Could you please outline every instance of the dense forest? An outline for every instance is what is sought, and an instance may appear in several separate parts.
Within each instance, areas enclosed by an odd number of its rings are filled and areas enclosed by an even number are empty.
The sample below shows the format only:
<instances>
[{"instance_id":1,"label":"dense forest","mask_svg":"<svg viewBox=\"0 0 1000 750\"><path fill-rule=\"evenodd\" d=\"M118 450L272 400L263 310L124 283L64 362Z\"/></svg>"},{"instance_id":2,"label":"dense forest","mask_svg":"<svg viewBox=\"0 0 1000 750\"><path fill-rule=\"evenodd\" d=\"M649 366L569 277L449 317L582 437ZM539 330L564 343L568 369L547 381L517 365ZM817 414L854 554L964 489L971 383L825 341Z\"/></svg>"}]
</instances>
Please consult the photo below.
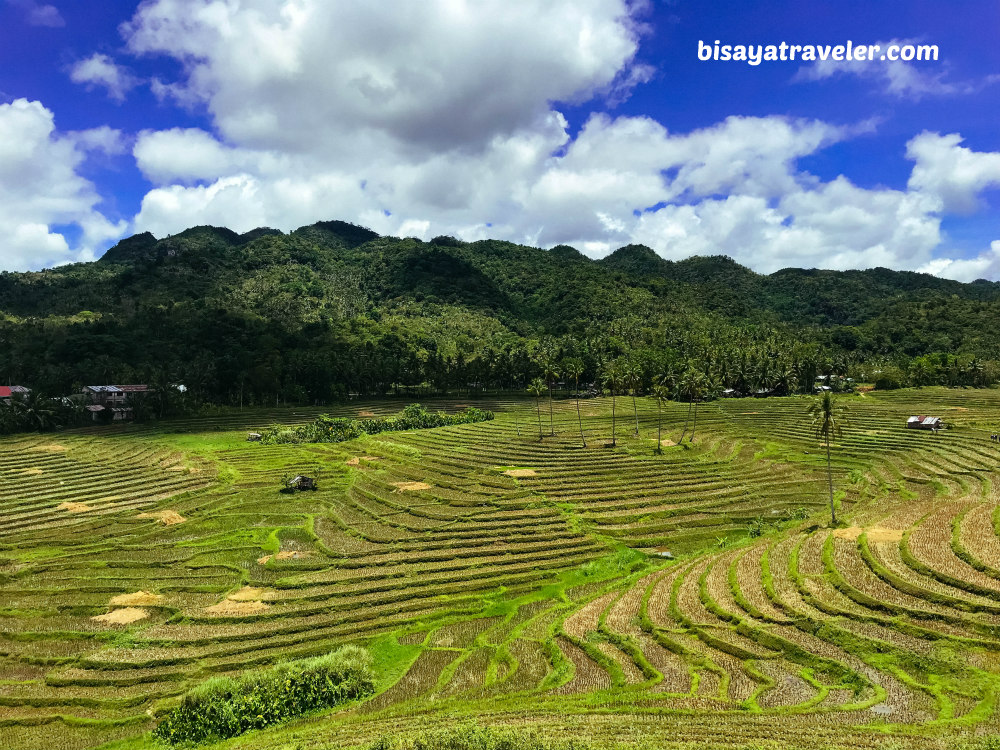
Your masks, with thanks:
<instances>
[{"instance_id":1,"label":"dense forest","mask_svg":"<svg viewBox=\"0 0 1000 750\"><path fill-rule=\"evenodd\" d=\"M524 389L533 379L646 390L656 382L693 395L731 388L740 393L811 391L818 375L849 377L884 387L927 384L984 385L998 378L1000 283L983 281L965 284L922 274L878 269L842 272L790 269L762 276L725 257L696 257L672 263L642 245L629 245L598 261L564 245L547 250L491 240L467 243L445 236L431 241L387 237L335 220L288 232L262 228L241 235L224 228L198 227L158 240L147 232L121 241L99 260L36 272L0 274L0 382L27 385L37 394L65 395L87 384L128 383L185 384L189 403L250 404L325 403L356 394Z\"/></svg>"}]
</instances>

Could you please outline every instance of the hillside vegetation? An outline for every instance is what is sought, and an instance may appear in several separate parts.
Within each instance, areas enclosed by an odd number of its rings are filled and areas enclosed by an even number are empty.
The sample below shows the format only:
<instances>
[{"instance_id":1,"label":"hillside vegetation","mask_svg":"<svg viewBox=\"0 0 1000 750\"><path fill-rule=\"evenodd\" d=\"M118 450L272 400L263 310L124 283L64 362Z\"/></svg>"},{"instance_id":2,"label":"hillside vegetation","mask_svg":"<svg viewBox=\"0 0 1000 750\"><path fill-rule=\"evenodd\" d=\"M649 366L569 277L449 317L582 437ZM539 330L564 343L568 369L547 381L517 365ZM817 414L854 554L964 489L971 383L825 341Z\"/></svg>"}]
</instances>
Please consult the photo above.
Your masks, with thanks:
<instances>
[{"instance_id":1,"label":"hillside vegetation","mask_svg":"<svg viewBox=\"0 0 1000 750\"><path fill-rule=\"evenodd\" d=\"M642 246L627 245L601 260L591 260L567 245L545 250L492 240L467 243L443 236L429 242L380 236L368 230L335 220L304 227L288 234L264 228L240 235L223 228L199 227L159 240L147 233L123 240L97 261L36 272L0 274L0 347L9 354L0 361L0 378L58 396L90 383L181 382L199 400L237 405L324 402L353 393L379 395L421 385L434 391L520 389L545 370L542 360L581 359L581 383L597 381L603 363L626 354L641 361L645 385L663 368L692 366L735 387L740 367L750 387L772 387L776 371L793 370L804 390L812 389L810 373L829 372L871 381L891 369L891 384L973 384L974 379L996 380L1000 346L995 320L1000 312L1000 283L981 281L966 285L928 275L879 269L842 272L787 269L765 277L722 257L697 257L672 263Z\"/></svg>"}]
</instances>

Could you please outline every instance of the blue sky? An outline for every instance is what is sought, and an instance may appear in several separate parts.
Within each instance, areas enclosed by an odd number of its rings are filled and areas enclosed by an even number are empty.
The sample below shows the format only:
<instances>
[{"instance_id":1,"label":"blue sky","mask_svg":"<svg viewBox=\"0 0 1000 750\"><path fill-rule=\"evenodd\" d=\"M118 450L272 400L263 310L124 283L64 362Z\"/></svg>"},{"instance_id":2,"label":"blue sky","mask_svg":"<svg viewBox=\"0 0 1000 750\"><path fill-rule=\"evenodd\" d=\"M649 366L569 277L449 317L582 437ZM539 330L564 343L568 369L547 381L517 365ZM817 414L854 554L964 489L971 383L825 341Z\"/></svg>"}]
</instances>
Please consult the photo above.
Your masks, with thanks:
<instances>
[{"instance_id":1,"label":"blue sky","mask_svg":"<svg viewBox=\"0 0 1000 750\"><path fill-rule=\"evenodd\" d=\"M290 229L322 219L343 219L399 236L495 237L547 247L566 242L597 258L628 242L643 242L667 258L724 253L763 273L790 266L839 268L894 267L963 279L1000 278L1000 45L1000 4L994 2L747 2L583 0L340 2L321 0L150 0L143 2L0 0L0 269L24 270L97 257L122 236L149 230L159 237L199 224ZM929 62L730 62L698 60L698 41L735 45L937 44L939 60Z\"/></svg>"}]
</instances>

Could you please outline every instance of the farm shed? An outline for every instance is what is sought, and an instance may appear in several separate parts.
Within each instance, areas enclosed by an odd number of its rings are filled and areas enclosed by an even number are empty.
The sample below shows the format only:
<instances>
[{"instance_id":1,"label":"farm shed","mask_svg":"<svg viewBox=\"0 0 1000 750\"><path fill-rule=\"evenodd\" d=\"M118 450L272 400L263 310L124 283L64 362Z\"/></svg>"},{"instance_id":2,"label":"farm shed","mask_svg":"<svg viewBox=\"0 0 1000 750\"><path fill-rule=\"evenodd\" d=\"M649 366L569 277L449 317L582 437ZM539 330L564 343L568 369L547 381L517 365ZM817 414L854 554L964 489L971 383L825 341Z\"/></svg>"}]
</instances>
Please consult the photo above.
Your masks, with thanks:
<instances>
[{"instance_id":1,"label":"farm shed","mask_svg":"<svg viewBox=\"0 0 1000 750\"><path fill-rule=\"evenodd\" d=\"M318 489L315 479L302 475L297 475L286 482L286 489L291 491L300 490L314 490Z\"/></svg>"},{"instance_id":2,"label":"farm shed","mask_svg":"<svg viewBox=\"0 0 1000 750\"><path fill-rule=\"evenodd\" d=\"M111 421L125 421L130 420L134 417L133 409L129 407L111 406L106 406L99 404L92 404L84 407L91 415L92 421L100 421L103 412L107 410L111 411L113 415Z\"/></svg>"},{"instance_id":3,"label":"farm shed","mask_svg":"<svg viewBox=\"0 0 1000 750\"><path fill-rule=\"evenodd\" d=\"M919 415L909 417L906 424L907 428L917 429L932 430L943 429L944 425L940 417Z\"/></svg>"}]
</instances>

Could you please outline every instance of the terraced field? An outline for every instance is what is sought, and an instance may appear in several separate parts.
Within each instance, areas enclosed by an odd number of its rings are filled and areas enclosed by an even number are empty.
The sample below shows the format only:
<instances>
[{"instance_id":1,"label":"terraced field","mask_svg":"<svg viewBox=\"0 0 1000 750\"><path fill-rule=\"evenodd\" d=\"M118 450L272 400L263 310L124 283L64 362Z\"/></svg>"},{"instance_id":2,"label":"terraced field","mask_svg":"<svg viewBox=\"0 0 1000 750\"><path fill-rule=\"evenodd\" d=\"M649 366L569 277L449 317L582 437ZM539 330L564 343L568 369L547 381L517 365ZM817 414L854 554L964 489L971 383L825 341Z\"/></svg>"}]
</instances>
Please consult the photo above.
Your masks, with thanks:
<instances>
[{"instance_id":1,"label":"terraced field","mask_svg":"<svg viewBox=\"0 0 1000 750\"><path fill-rule=\"evenodd\" d=\"M352 747L386 733L475 718L482 723L531 724L543 732L666 747L877 747L889 734L898 747L943 748L993 732L1000 675L1000 522L995 486L1000 446L988 439L1000 423L1000 391L922 390L847 398L851 420L833 454L840 528L828 526L825 455L804 415L807 399L726 400L700 406L695 441L654 453L656 405L641 399L638 436L626 401L618 401L617 447L610 448L610 399L583 402L587 449L581 446L573 402L556 402L554 436L540 441L532 402L476 402L499 413L494 422L369 437L337 445L265 446L245 442L246 429L309 420L318 410L231 413L167 424L17 438L0 444L0 746L18 748L81 748L144 734L183 691L212 675L326 651L345 641L364 643L376 657L381 689L373 699L347 710L232 742L226 747ZM954 427L938 435L904 429L910 413L939 414ZM280 480L297 471L318 476L320 491L279 495ZM687 406L665 408L666 437L677 439ZM328 411L344 414L395 412L400 404L381 402ZM147 747L148 735L125 746Z\"/></svg>"}]
</instances>

